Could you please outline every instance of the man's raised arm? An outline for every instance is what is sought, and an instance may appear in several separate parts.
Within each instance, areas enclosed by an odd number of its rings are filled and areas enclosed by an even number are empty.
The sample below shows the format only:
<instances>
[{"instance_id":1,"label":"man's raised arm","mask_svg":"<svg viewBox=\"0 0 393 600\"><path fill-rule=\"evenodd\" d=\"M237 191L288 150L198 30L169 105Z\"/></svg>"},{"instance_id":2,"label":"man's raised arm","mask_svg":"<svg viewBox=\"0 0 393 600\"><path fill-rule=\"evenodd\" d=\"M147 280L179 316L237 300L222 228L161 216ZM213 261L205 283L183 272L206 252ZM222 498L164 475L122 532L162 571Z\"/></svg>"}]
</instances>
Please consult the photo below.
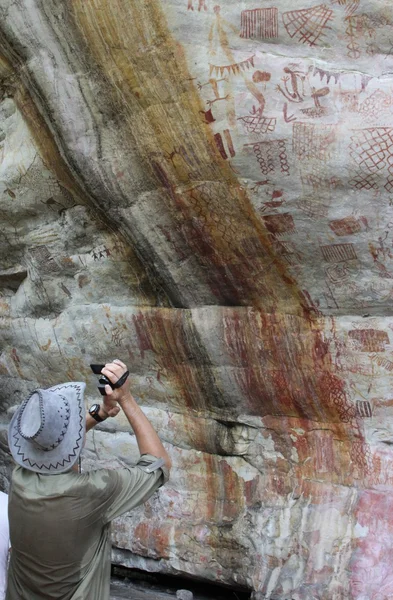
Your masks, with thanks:
<instances>
[{"instance_id":1,"label":"man's raised arm","mask_svg":"<svg viewBox=\"0 0 393 600\"><path fill-rule=\"evenodd\" d=\"M116 402L119 404L135 434L140 454L149 454L159 458L163 458L168 469L171 469L171 460L155 430L136 402L130 391L130 382L128 378L124 384L118 389L113 389L108 385L104 386L106 394L104 403L107 407L114 406ZM105 365L101 372L113 383L117 382L127 370L126 364L117 359L112 362Z\"/></svg>"}]
</instances>

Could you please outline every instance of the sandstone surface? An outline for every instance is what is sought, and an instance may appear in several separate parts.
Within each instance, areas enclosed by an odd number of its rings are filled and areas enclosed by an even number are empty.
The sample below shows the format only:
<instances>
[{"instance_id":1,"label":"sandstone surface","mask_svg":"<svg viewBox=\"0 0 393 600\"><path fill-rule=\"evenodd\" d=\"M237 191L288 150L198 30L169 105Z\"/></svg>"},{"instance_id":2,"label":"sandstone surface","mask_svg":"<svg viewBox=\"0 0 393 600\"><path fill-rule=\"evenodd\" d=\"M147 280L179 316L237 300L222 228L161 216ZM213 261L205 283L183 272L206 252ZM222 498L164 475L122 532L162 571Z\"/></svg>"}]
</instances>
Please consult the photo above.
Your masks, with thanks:
<instances>
[{"instance_id":1,"label":"sandstone surface","mask_svg":"<svg viewBox=\"0 0 393 600\"><path fill-rule=\"evenodd\" d=\"M65 380L86 380L88 403L98 398L88 364L117 356L129 363L135 395L165 441L174 463L171 481L144 506L118 519L113 526L113 561L121 565L248 588L256 598L306 600L386 600L393 597L392 550L393 316L393 14L390 0L308 0L263 2L187 0L0 0L0 373L2 482L6 486L7 464L3 432L11 411L31 389ZM90 435L83 466L130 464L137 456L136 444L123 417L100 426Z\"/></svg>"}]
</instances>

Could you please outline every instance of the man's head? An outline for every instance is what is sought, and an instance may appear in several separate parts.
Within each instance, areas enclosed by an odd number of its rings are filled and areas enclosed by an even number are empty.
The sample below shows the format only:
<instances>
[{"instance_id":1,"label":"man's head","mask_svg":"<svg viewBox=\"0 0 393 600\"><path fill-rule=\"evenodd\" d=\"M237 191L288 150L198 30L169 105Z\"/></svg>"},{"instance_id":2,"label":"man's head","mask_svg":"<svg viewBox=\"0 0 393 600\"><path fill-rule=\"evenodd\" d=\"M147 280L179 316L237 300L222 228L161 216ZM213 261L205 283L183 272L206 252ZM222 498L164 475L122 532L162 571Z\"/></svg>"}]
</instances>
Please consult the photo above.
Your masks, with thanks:
<instances>
[{"instance_id":1,"label":"man's head","mask_svg":"<svg viewBox=\"0 0 393 600\"><path fill-rule=\"evenodd\" d=\"M45 390L41 389L35 390L22 404L14 415L9 427L8 436L9 446L14 459L18 464L25 468L39 473L56 474L68 471L77 461L83 446L85 429L85 409L83 399L85 384L81 382L69 382Z\"/></svg>"}]
</instances>

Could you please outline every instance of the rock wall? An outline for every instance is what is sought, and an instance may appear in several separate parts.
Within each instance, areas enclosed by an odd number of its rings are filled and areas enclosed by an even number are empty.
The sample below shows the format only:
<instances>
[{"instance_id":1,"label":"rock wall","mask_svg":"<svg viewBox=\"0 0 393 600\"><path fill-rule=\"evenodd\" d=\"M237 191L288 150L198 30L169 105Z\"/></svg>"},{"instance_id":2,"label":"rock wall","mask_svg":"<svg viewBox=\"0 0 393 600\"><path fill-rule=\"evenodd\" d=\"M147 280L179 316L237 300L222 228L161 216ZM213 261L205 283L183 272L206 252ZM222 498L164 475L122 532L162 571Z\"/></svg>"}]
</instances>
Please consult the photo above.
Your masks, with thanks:
<instances>
[{"instance_id":1,"label":"rock wall","mask_svg":"<svg viewBox=\"0 0 393 600\"><path fill-rule=\"evenodd\" d=\"M252 590L255 598L310 600L383 600L393 597L391 512L393 324L391 313L393 268L393 126L392 71L393 15L388 0L335 0L319 5L314 0L262 2L194 0L0 0L0 360L2 423L0 450L4 452L4 429L11 409L31 389L69 379L88 381L87 402L97 397L88 365L117 355L130 365L134 393L166 443L174 463L172 479L147 505L117 520L113 527L114 561L124 565L236 585ZM94 430L85 453L85 467L132 462L137 455L135 440L120 417Z\"/></svg>"}]
</instances>

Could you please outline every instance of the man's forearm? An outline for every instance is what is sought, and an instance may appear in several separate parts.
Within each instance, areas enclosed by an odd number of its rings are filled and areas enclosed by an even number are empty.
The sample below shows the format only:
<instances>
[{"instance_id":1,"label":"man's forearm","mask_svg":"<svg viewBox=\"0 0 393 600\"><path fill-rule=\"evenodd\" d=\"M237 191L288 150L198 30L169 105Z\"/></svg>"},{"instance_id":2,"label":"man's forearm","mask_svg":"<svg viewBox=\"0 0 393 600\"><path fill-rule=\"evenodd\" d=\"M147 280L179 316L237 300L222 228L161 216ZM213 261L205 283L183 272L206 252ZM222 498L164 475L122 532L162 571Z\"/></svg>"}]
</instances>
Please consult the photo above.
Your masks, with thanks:
<instances>
[{"instance_id":1,"label":"man's forearm","mask_svg":"<svg viewBox=\"0 0 393 600\"><path fill-rule=\"evenodd\" d=\"M86 432L90 431L92 429L98 424L97 420L92 417L88 411L86 414ZM99 415L104 421L107 417L108 419L108 414L104 411L102 406L100 406Z\"/></svg>"},{"instance_id":2,"label":"man's forearm","mask_svg":"<svg viewBox=\"0 0 393 600\"><path fill-rule=\"evenodd\" d=\"M155 430L130 393L126 398L119 403L123 411L135 434L137 441L140 454L150 454L159 458L164 458L167 468L171 468L171 461L160 439Z\"/></svg>"},{"instance_id":3,"label":"man's forearm","mask_svg":"<svg viewBox=\"0 0 393 600\"><path fill-rule=\"evenodd\" d=\"M140 408L137 404L130 391L130 382L129 378L118 388L116 387L121 378L128 372L125 364L118 359L114 359L111 363L106 363L100 372L107 377L112 385L105 384L105 398L104 402L118 402L135 434L137 441L139 450L141 454L150 454L158 458L163 458L169 470L171 466L171 461L156 432L151 424Z\"/></svg>"}]
</instances>

